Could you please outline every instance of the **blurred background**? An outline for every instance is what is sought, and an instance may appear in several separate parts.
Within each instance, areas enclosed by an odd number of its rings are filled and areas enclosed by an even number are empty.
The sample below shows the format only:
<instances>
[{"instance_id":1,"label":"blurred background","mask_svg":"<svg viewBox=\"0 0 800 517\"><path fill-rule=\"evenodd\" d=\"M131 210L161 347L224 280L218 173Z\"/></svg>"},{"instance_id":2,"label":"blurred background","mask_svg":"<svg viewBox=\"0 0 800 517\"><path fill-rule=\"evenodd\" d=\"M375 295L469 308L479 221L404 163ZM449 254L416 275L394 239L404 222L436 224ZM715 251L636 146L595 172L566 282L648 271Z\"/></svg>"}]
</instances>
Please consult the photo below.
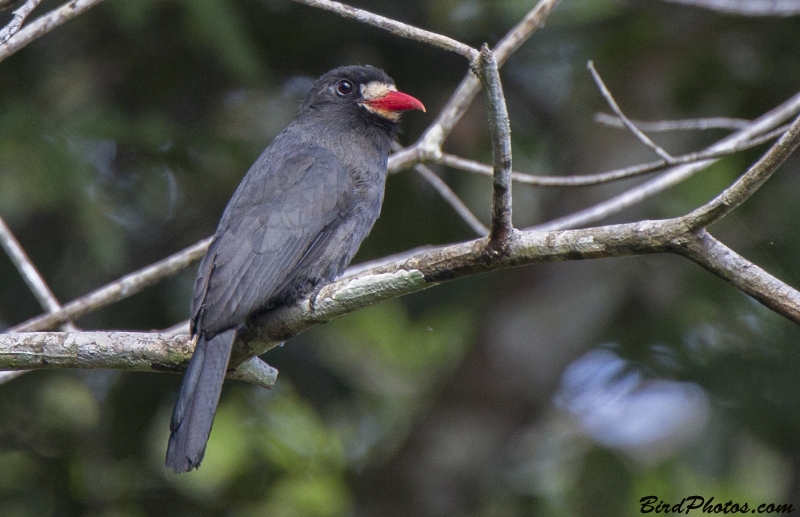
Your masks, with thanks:
<instances>
[{"instance_id":1,"label":"blurred background","mask_svg":"<svg viewBox=\"0 0 800 517\"><path fill-rule=\"evenodd\" d=\"M691 495L749 504L800 502L800 329L686 260L668 255L540 265L465 279L363 310L299 335L263 358L281 371L276 388L270 391L235 382L226 383L203 467L192 475L167 475L163 466L170 412L181 379L178 375L87 371L37 371L0 386L0 517L281 516L639 516L641 498L652 495L672 505ZM400 141L407 146L429 125L468 69L463 58L286 0L108 0L0 63L0 213L63 303L212 235L225 204L252 162L289 120L313 79L335 66L366 62L386 69L400 89L424 101L429 113L406 115ZM594 173L655 158L628 134L594 124L593 114L606 108L585 67L591 58L628 116L645 120L717 116L755 118L800 90L800 18L745 18L653 0L564 0L543 28L503 68L502 77L511 116L515 171L555 175ZM793 286L800 286L800 161L795 156L746 204L711 229L716 237ZM390 176L382 216L354 262L361 262L420 246L468 240L475 234L416 172L406 171ZM351 4L473 44L495 43L536 3L519 0L358 0ZM155 287L76 322L81 328L147 330L169 327L187 318L195 267ZM680 215L713 197L763 152L764 147L725 159L691 180L602 223ZM515 225L534 225L598 202L642 180L591 188L548 189L514 186ZM42 311L6 256L0 252L0 331ZM485 114L479 99L446 142L445 150L474 160L491 161ZM435 169L485 222L489 222L490 180L443 168ZM698 150L725 135L723 131L653 135L673 155ZM33 16L59 4L47 0Z\"/></svg>"}]
</instances>

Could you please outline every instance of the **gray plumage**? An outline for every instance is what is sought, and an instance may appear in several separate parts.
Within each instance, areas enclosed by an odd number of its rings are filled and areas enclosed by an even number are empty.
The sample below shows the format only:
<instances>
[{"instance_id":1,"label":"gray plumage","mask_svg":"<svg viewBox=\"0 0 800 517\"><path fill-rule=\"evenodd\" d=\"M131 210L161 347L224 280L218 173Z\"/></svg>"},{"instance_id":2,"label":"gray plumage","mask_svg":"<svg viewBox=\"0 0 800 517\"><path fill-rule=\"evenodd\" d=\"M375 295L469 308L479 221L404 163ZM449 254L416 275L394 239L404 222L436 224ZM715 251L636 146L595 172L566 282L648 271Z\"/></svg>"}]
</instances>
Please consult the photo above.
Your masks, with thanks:
<instances>
[{"instance_id":1,"label":"gray plumage","mask_svg":"<svg viewBox=\"0 0 800 517\"><path fill-rule=\"evenodd\" d=\"M332 280L346 268L377 219L383 199L388 154L395 130L398 110L423 109L421 103L400 107L371 106L362 96L365 85L375 82L393 86L393 81L381 70L368 66L341 67L324 75L315 83L293 121L284 129L258 158L240 184L224 212L212 242L198 270L191 312L191 331L197 338L196 350L190 362L172 416L166 466L177 473L197 468L203 457L237 329L250 315L293 302L312 291L318 284Z\"/></svg>"}]
</instances>

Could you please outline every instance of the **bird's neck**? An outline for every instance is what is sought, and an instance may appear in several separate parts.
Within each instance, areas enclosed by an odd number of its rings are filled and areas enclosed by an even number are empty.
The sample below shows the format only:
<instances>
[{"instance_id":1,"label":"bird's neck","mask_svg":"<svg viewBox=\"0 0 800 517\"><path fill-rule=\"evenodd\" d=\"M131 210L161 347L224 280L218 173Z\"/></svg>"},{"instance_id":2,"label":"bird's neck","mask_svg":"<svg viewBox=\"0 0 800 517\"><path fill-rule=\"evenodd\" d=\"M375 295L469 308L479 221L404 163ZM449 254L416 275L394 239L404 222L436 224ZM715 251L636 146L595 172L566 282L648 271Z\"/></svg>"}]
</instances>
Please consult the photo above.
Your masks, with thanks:
<instances>
[{"instance_id":1,"label":"bird's neck","mask_svg":"<svg viewBox=\"0 0 800 517\"><path fill-rule=\"evenodd\" d=\"M388 155L394 136L394 127L389 128L375 125L358 124L358 125L348 124L346 120L328 121L323 131L317 120L311 118L303 120L297 120L292 124L297 126L293 132L300 140L310 145L321 146L331 150L343 164L351 170L361 169L365 167L372 169L385 169Z\"/></svg>"}]
</instances>

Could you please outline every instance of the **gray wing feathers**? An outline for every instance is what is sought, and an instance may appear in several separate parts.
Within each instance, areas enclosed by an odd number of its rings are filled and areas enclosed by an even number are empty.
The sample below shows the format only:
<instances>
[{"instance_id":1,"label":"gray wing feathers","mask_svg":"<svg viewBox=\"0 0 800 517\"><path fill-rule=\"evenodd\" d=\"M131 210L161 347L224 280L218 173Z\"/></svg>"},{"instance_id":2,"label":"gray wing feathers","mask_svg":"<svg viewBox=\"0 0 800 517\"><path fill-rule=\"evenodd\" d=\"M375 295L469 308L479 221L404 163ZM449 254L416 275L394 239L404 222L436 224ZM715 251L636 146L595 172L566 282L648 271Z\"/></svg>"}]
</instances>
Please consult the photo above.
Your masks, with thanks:
<instances>
[{"instance_id":1,"label":"gray wing feathers","mask_svg":"<svg viewBox=\"0 0 800 517\"><path fill-rule=\"evenodd\" d=\"M314 146L301 148L270 167L268 152L256 162L237 190L224 214L214 240L201 266L195 288L192 316L197 328L212 334L242 323L248 315L263 308L293 282L301 261L323 249L328 236L350 208L352 188L348 171L329 150Z\"/></svg>"}]
</instances>

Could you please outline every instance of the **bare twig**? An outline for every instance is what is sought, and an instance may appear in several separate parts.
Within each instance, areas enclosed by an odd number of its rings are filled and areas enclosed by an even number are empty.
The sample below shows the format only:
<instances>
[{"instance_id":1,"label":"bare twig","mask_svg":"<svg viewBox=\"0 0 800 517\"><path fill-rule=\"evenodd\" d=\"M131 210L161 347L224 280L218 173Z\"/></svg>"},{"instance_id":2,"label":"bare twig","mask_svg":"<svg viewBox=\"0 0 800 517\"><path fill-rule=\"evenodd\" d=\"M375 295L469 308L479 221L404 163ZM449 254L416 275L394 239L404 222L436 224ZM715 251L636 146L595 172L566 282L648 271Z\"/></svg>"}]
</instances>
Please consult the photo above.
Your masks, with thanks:
<instances>
[{"instance_id":1,"label":"bare twig","mask_svg":"<svg viewBox=\"0 0 800 517\"><path fill-rule=\"evenodd\" d=\"M355 8L336 2L328 0L294 0L300 3L334 12L338 15L381 28L402 37L422 42L450 51L458 53L471 61L477 57L479 51L467 45L445 36L424 30L360 9Z\"/></svg>"},{"instance_id":2,"label":"bare twig","mask_svg":"<svg viewBox=\"0 0 800 517\"><path fill-rule=\"evenodd\" d=\"M543 187L569 187L590 186L638 176L647 173L665 169L672 166L662 159L656 161L601 173L569 176L542 176L516 172L512 172L512 180L524 184ZM709 150L673 157L673 165L685 164L713 158L721 158L757 146L781 136L789 128L787 124L754 138L738 144L732 147L713 151ZM494 169L489 165L444 153L434 162L461 170L491 177Z\"/></svg>"},{"instance_id":3,"label":"bare twig","mask_svg":"<svg viewBox=\"0 0 800 517\"><path fill-rule=\"evenodd\" d=\"M711 159L672 167L657 177L643 183L619 195L588 208L554 220L527 229L530 230L552 230L578 227L601 220L611 215L619 212L684 181L699 171L711 165L715 160ZM708 148L709 153L733 148L772 129L800 112L800 93L797 93L785 102L752 122L749 126L726 137Z\"/></svg>"},{"instance_id":4,"label":"bare twig","mask_svg":"<svg viewBox=\"0 0 800 517\"><path fill-rule=\"evenodd\" d=\"M47 311L52 313L61 309L59 303L39 272L2 218L0 216L0 246L2 246L43 308Z\"/></svg>"},{"instance_id":5,"label":"bare twig","mask_svg":"<svg viewBox=\"0 0 800 517\"><path fill-rule=\"evenodd\" d=\"M425 179L456 212L476 233L479 236L486 236L489 229L485 227L445 182L428 167L420 163L418 163L412 168ZM393 142L393 150L397 153L401 152L405 149L397 142ZM411 155L414 162L419 159L416 155ZM393 173L401 169L398 167ZM397 167L397 161L395 161L395 167Z\"/></svg>"},{"instance_id":6,"label":"bare twig","mask_svg":"<svg viewBox=\"0 0 800 517\"><path fill-rule=\"evenodd\" d=\"M518 49L536 32L544 26L546 20L560 2L560 0L540 0L526 15L523 19L512 28L497 44L494 49L494 56L500 68L514 52Z\"/></svg>"},{"instance_id":7,"label":"bare twig","mask_svg":"<svg viewBox=\"0 0 800 517\"><path fill-rule=\"evenodd\" d=\"M756 265L748 261L714 238L704 230L700 230L696 235L678 248L676 252L688 258L777 313L800 325L800 292L771 275Z\"/></svg>"},{"instance_id":8,"label":"bare twig","mask_svg":"<svg viewBox=\"0 0 800 517\"><path fill-rule=\"evenodd\" d=\"M630 120L634 125L642 131L653 132L663 132L696 130L723 129L737 130L745 127L752 121L745 119L741 119L721 117L711 117L707 118L659 121L653 122ZM596 113L594 117L595 122L608 126L622 129L627 127L618 116L602 113Z\"/></svg>"},{"instance_id":9,"label":"bare twig","mask_svg":"<svg viewBox=\"0 0 800 517\"><path fill-rule=\"evenodd\" d=\"M103 0L71 0L60 7L38 18L26 26L11 37L4 43L0 44L0 61L1 61L23 48L31 42L69 20L75 17L101 2Z\"/></svg>"},{"instance_id":10,"label":"bare twig","mask_svg":"<svg viewBox=\"0 0 800 517\"><path fill-rule=\"evenodd\" d=\"M600 76L596 70L592 61L588 61L587 67L600 91L606 101L617 116L621 121L641 142L652 150L669 164L673 164L673 157L649 138L627 118L621 110Z\"/></svg>"},{"instance_id":11,"label":"bare twig","mask_svg":"<svg viewBox=\"0 0 800 517\"><path fill-rule=\"evenodd\" d=\"M489 232L488 228L478 219L444 181L429 168L422 164L417 164L414 168L423 178L435 188L440 195L458 214L473 230L479 236L486 236Z\"/></svg>"},{"instance_id":12,"label":"bare twig","mask_svg":"<svg viewBox=\"0 0 800 517\"><path fill-rule=\"evenodd\" d=\"M796 0L665 0L665 1L700 7L726 13L748 16L776 16L780 17L793 16L800 14L800 6Z\"/></svg>"},{"instance_id":13,"label":"bare twig","mask_svg":"<svg viewBox=\"0 0 800 517\"><path fill-rule=\"evenodd\" d=\"M60 310L61 306L39 272L2 218L0 216L0 244L4 249L43 308L50 313ZM0 372L0 385L22 375L27 372L23 370L14 372ZM62 330L73 331L79 330L68 320L62 326Z\"/></svg>"},{"instance_id":14,"label":"bare twig","mask_svg":"<svg viewBox=\"0 0 800 517\"><path fill-rule=\"evenodd\" d=\"M27 0L20 8L14 11L14 15L12 19L0 32L0 46L4 43L12 36L17 33L28 16L41 2L41 0Z\"/></svg>"},{"instance_id":15,"label":"bare twig","mask_svg":"<svg viewBox=\"0 0 800 517\"><path fill-rule=\"evenodd\" d=\"M511 180L512 160L510 125L504 96L500 80L498 66L493 54L485 44L473 70L479 78L484 90L489 116L489 125L492 142L493 158L493 184L492 217L489 245L493 247L501 245L513 229L512 216L512 184Z\"/></svg>"},{"instance_id":16,"label":"bare twig","mask_svg":"<svg viewBox=\"0 0 800 517\"><path fill-rule=\"evenodd\" d=\"M130 274L87 295L64 305L62 309L50 314L41 315L12 328L7 332L26 332L48 330L70 320L75 320L84 315L97 309L128 297L164 279L177 273L191 264L201 259L212 238L207 238L161 261L155 263L137 272Z\"/></svg>"},{"instance_id":17,"label":"bare twig","mask_svg":"<svg viewBox=\"0 0 800 517\"><path fill-rule=\"evenodd\" d=\"M705 227L719 220L741 204L760 188L779 167L800 145L800 117L797 117L782 137L746 172L734 183L727 188L711 201L693 212L686 217L687 221L692 228L698 228Z\"/></svg>"},{"instance_id":18,"label":"bare twig","mask_svg":"<svg viewBox=\"0 0 800 517\"><path fill-rule=\"evenodd\" d=\"M423 152L432 153L441 152L441 146L447 137L466 111L478 93L480 84L476 76L469 72L456 89L434 122L425 132L417 143ZM526 16L499 41L494 50L494 55L498 67L502 67L506 60L531 36L544 25L546 19L561 0L540 0L535 7L528 12Z\"/></svg>"}]
</instances>

